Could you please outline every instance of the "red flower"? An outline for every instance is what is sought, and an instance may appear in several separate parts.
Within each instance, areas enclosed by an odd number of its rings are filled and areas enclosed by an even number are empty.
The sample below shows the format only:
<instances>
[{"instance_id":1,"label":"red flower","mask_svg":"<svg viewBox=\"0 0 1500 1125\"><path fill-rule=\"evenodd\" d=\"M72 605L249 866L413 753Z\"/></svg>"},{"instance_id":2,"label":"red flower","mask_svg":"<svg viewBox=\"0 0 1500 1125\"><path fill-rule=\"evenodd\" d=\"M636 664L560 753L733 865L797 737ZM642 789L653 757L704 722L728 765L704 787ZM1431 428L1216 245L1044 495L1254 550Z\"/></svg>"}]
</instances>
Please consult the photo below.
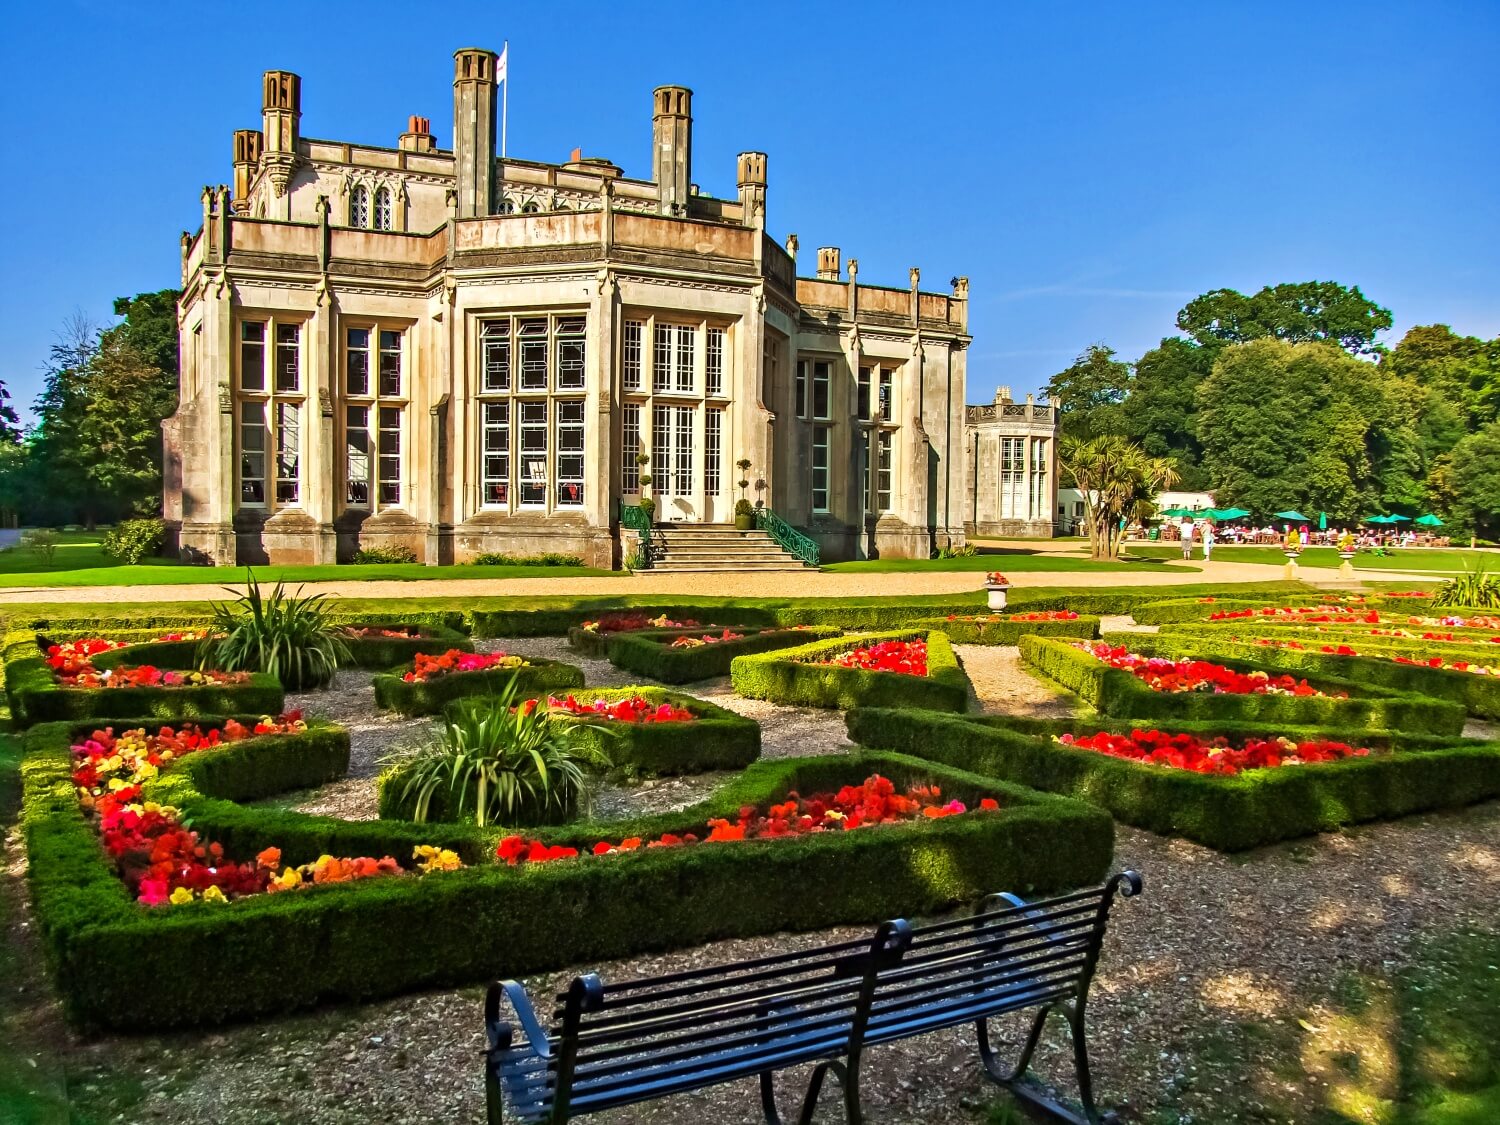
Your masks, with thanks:
<instances>
[{"instance_id":1,"label":"red flower","mask_svg":"<svg viewBox=\"0 0 1500 1125\"><path fill-rule=\"evenodd\" d=\"M1208 774L1233 775L1245 770L1334 761L1353 756L1368 756L1371 749L1325 740L1296 742L1289 738L1247 738L1237 746L1222 737L1205 741L1193 734L1134 729L1128 736L1101 731L1088 735L1059 735L1057 741L1066 746L1150 764Z\"/></svg>"},{"instance_id":2,"label":"red flower","mask_svg":"<svg viewBox=\"0 0 1500 1125\"><path fill-rule=\"evenodd\" d=\"M928 673L927 646L924 640L892 640L844 652L817 663L841 667L890 672L925 677Z\"/></svg>"}]
</instances>

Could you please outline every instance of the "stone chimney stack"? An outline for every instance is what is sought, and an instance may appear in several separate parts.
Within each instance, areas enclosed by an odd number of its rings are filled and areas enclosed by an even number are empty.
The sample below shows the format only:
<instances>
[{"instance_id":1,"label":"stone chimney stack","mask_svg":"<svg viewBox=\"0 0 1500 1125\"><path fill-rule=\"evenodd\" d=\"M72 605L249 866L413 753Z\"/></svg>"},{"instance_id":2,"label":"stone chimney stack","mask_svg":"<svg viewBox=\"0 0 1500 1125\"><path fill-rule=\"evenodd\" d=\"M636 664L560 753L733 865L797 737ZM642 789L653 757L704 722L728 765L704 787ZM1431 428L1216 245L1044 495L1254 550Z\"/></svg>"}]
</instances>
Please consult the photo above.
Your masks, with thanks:
<instances>
[{"instance_id":1,"label":"stone chimney stack","mask_svg":"<svg viewBox=\"0 0 1500 1125\"><path fill-rule=\"evenodd\" d=\"M816 278L835 282L841 279L841 252L839 247L820 247L817 251L817 263Z\"/></svg>"},{"instance_id":2,"label":"stone chimney stack","mask_svg":"<svg viewBox=\"0 0 1500 1125\"><path fill-rule=\"evenodd\" d=\"M431 133L430 119L424 116L410 115L407 130L400 137L398 144L400 150L415 152L433 152L436 148L435 139Z\"/></svg>"},{"instance_id":3,"label":"stone chimney stack","mask_svg":"<svg viewBox=\"0 0 1500 1125\"><path fill-rule=\"evenodd\" d=\"M995 396L995 405L1008 405L1013 403L1011 388L1008 386L1000 386L997 390Z\"/></svg>"},{"instance_id":4,"label":"stone chimney stack","mask_svg":"<svg viewBox=\"0 0 1500 1125\"><path fill-rule=\"evenodd\" d=\"M249 211L248 192L259 165L263 144L263 134L258 130L236 130L233 135L233 210L240 215Z\"/></svg>"},{"instance_id":5,"label":"stone chimney stack","mask_svg":"<svg viewBox=\"0 0 1500 1125\"><path fill-rule=\"evenodd\" d=\"M737 182L745 225L761 229L766 226L767 157L765 153L755 152L743 152L738 155Z\"/></svg>"},{"instance_id":6,"label":"stone chimney stack","mask_svg":"<svg viewBox=\"0 0 1500 1125\"><path fill-rule=\"evenodd\" d=\"M274 70L263 74L263 150L272 184L278 197L285 196L297 158L300 118L300 77L294 73Z\"/></svg>"},{"instance_id":7,"label":"stone chimney stack","mask_svg":"<svg viewBox=\"0 0 1500 1125\"><path fill-rule=\"evenodd\" d=\"M455 52L454 105L454 155L456 191L456 216L461 219L493 214L497 122L496 107L496 53L478 48L466 48Z\"/></svg>"},{"instance_id":8,"label":"stone chimney stack","mask_svg":"<svg viewBox=\"0 0 1500 1125\"><path fill-rule=\"evenodd\" d=\"M654 89L653 132L653 179L658 188L661 213L666 214L686 214L691 184L691 152L692 142L691 89L679 86L664 86Z\"/></svg>"}]
</instances>

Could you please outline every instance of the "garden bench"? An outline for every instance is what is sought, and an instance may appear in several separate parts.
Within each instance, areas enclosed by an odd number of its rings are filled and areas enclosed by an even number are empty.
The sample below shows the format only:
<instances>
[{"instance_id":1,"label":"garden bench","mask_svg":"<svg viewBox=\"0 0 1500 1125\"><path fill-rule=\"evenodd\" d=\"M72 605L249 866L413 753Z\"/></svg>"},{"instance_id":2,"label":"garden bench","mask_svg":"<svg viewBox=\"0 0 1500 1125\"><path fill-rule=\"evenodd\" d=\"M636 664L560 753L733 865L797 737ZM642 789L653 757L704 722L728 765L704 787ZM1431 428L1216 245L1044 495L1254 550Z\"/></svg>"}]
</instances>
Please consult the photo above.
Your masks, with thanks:
<instances>
[{"instance_id":1,"label":"garden bench","mask_svg":"<svg viewBox=\"0 0 1500 1125\"><path fill-rule=\"evenodd\" d=\"M485 1002L488 1120L499 1125L505 1103L518 1121L560 1123L574 1117L751 1077L759 1078L764 1116L771 1125L781 1123L772 1079L777 1072L801 1064L815 1064L797 1121L810 1123L824 1079L831 1073L842 1087L846 1119L853 1125L862 1121L858 1080L862 1050L946 1028L975 1024L981 1063L990 1078L1045 1114L1081 1125L1106 1120L1094 1104L1084 1034L1084 1009L1114 895L1135 896L1143 886L1139 874L1126 870L1099 887L1029 903L1011 894L990 895L968 917L917 927L900 918L880 925L871 937L788 954L607 985L594 973L578 976L558 998L551 1027L544 1027L524 988L514 980L492 984ZM1054 1009L1065 1017L1072 1034L1082 1117L1053 1101L1024 1080L1046 1017ZM989 1042L987 1020L1027 1009L1036 1013L1015 1066L1000 1064ZM514 1024L501 1018L502 1001L514 1011Z\"/></svg>"}]
</instances>

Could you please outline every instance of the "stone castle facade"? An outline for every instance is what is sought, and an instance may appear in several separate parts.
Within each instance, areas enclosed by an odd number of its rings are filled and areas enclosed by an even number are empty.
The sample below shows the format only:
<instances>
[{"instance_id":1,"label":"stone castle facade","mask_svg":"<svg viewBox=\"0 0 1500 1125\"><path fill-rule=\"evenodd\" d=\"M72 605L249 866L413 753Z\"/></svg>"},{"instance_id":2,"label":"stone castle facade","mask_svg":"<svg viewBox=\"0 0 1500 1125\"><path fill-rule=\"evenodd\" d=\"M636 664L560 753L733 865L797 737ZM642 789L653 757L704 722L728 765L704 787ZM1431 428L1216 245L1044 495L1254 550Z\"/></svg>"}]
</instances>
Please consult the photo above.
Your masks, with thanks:
<instances>
[{"instance_id":1,"label":"stone castle facade","mask_svg":"<svg viewBox=\"0 0 1500 1125\"><path fill-rule=\"evenodd\" d=\"M968 467L964 521L969 535L1005 537L1052 537L1055 525L1067 517L1059 507L1057 459L1059 420L1057 409L1046 402L1037 403L1029 393L1024 403L1014 403L1009 387L1000 387L992 403L965 408L965 448Z\"/></svg>"},{"instance_id":2,"label":"stone castle facade","mask_svg":"<svg viewBox=\"0 0 1500 1125\"><path fill-rule=\"evenodd\" d=\"M427 118L413 117L393 148L305 137L299 76L278 70L264 76L261 128L234 133L232 184L202 191L202 228L182 238L180 410L166 422L166 513L185 555L218 564L345 562L360 548L402 545L426 563L462 562L482 552L577 554L594 566L622 564L621 507L652 496L658 522L727 524L742 493L816 539L825 558L918 557L964 536L971 465L964 451L968 280L955 277L948 293L922 292L916 268L904 288L866 285L836 247L817 249L815 276L798 276L798 237L776 242L767 231L768 160L760 151L739 154L735 198L710 197L694 184L692 91L668 85L653 92L651 179L630 179L611 161L574 155L558 164L503 158L496 153L496 55L471 48L455 53L453 149L438 148Z\"/></svg>"}]
</instances>

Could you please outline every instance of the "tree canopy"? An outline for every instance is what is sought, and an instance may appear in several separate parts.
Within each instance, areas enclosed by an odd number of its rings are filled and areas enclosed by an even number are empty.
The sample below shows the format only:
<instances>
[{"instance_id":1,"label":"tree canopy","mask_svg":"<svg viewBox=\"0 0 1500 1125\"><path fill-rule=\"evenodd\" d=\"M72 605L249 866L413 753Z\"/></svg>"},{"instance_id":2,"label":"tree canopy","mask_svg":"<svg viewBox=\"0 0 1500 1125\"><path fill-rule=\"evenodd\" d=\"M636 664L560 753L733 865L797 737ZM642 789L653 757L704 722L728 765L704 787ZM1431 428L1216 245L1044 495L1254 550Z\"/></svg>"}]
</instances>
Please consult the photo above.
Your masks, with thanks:
<instances>
[{"instance_id":1,"label":"tree canopy","mask_svg":"<svg viewBox=\"0 0 1500 1125\"><path fill-rule=\"evenodd\" d=\"M1357 356L1377 353L1376 335L1392 327L1392 313L1365 297L1357 286L1350 288L1334 282L1313 281L1266 286L1249 297L1232 289L1214 290L1190 301L1178 314L1176 326L1201 346L1212 347L1270 338L1294 343L1324 341L1333 343Z\"/></svg>"},{"instance_id":2,"label":"tree canopy","mask_svg":"<svg viewBox=\"0 0 1500 1125\"><path fill-rule=\"evenodd\" d=\"M1084 437L1121 432L1120 406L1130 391L1131 365L1115 358L1114 350L1099 344L1092 344L1066 369L1053 376L1048 385L1047 394L1050 401L1058 405L1063 434L1071 436Z\"/></svg>"}]
</instances>

